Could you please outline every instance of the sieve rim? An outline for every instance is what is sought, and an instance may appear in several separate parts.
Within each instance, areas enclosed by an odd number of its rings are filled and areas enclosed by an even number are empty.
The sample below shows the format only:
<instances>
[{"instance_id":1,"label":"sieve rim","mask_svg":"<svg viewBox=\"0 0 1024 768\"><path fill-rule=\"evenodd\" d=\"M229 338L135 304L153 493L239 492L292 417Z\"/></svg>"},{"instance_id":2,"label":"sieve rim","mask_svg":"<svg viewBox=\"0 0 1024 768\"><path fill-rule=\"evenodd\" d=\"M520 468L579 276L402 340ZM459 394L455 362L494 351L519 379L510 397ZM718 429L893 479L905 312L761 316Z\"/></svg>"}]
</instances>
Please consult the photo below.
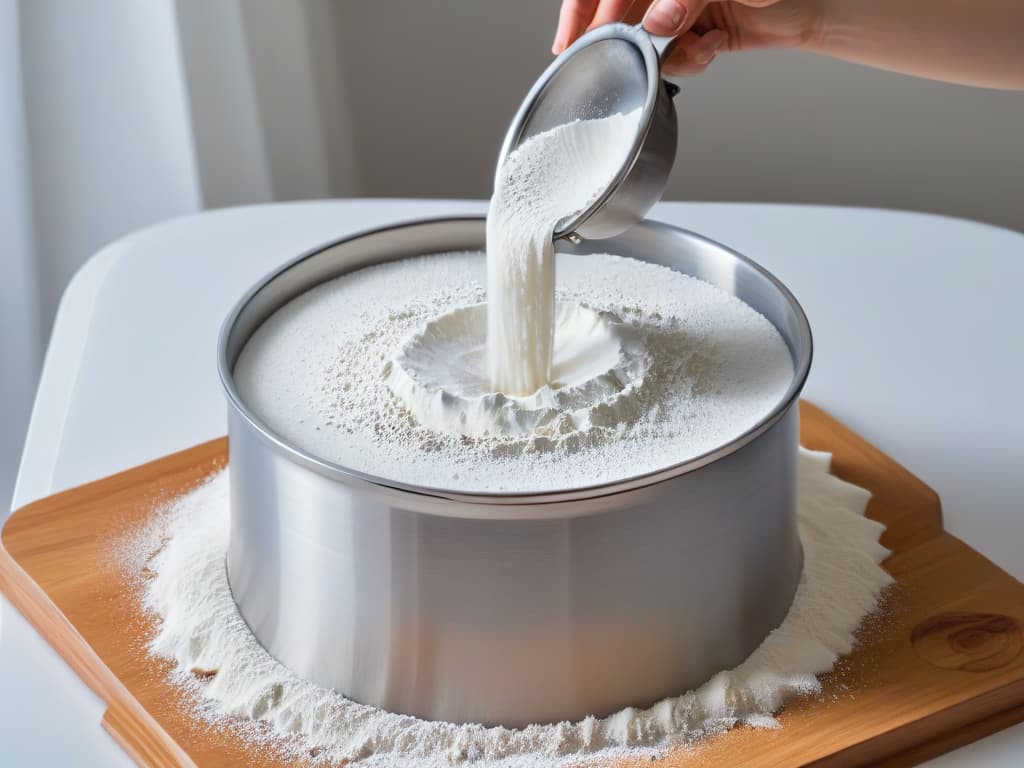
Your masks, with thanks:
<instances>
[{"instance_id":1,"label":"sieve rim","mask_svg":"<svg viewBox=\"0 0 1024 768\"><path fill-rule=\"evenodd\" d=\"M659 92L662 83L658 50L648 34L641 27L620 23L610 23L597 28L583 35L553 60L531 87L509 126L501 147L495 172L494 189L499 187L501 171L510 153L521 144L524 130L544 93L554 79L569 63L574 56L593 45L608 40L621 40L632 44L643 58L646 77L646 92L636 137L624 162L607 188L585 209L573 216L559 220L552 237L556 240L570 237L610 201L630 176L643 151L652 126Z\"/></svg>"}]
</instances>

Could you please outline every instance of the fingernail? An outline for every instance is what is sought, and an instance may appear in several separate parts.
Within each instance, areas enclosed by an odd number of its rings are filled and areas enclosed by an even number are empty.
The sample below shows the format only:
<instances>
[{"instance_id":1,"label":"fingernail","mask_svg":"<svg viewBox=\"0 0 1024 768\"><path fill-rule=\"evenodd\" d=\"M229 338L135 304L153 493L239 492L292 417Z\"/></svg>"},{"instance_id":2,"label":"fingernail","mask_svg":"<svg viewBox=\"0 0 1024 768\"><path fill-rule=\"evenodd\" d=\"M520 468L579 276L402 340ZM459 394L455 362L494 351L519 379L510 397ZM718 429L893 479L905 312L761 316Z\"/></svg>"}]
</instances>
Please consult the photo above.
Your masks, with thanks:
<instances>
[{"instance_id":1,"label":"fingernail","mask_svg":"<svg viewBox=\"0 0 1024 768\"><path fill-rule=\"evenodd\" d=\"M558 33L555 38L552 47L552 53L556 55L560 54L566 47L561 33Z\"/></svg>"},{"instance_id":2,"label":"fingernail","mask_svg":"<svg viewBox=\"0 0 1024 768\"><path fill-rule=\"evenodd\" d=\"M687 10L683 5L676 0L657 0L648 11L644 19L644 27L650 32L657 35L674 35L679 31L685 21Z\"/></svg>"}]
</instances>

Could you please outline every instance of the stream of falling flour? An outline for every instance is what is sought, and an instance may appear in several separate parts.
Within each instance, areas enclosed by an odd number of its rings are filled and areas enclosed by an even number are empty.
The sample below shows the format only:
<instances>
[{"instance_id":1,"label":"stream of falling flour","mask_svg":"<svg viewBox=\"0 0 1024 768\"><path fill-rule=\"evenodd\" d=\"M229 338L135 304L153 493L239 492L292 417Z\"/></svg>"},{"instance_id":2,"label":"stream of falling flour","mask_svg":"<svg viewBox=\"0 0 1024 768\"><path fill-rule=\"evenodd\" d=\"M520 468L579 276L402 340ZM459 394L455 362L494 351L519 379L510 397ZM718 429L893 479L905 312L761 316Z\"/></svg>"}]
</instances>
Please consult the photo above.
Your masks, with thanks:
<instances>
[{"instance_id":1,"label":"stream of falling flour","mask_svg":"<svg viewBox=\"0 0 1024 768\"><path fill-rule=\"evenodd\" d=\"M555 266L553 234L559 222L587 208L611 183L627 159L636 135L641 110L568 123L529 138L507 157L499 172L487 217L487 351L491 389L513 397L529 396L550 382L555 318Z\"/></svg>"}]
</instances>

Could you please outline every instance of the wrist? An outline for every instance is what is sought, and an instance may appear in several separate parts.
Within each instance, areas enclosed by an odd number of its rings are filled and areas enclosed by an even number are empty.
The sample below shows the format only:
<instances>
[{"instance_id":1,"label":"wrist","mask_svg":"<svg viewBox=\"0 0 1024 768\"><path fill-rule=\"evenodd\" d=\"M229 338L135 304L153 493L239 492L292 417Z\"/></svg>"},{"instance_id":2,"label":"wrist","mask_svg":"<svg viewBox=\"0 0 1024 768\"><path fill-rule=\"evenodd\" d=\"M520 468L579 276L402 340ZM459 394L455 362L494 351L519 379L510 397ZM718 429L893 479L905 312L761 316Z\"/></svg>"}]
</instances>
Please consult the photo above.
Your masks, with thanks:
<instances>
[{"instance_id":1,"label":"wrist","mask_svg":"<svg viewBox=\"0 0 1024 768\"><path fill-rule=\"evenodd\" d=\"M855 22L856 13L851 13L850 0L810 0L811 11L800 48L813 52L827 55L844 46L850 44L857 35ZM854 0L855 5L862 0Z\"/></svg>"}]
</instances>

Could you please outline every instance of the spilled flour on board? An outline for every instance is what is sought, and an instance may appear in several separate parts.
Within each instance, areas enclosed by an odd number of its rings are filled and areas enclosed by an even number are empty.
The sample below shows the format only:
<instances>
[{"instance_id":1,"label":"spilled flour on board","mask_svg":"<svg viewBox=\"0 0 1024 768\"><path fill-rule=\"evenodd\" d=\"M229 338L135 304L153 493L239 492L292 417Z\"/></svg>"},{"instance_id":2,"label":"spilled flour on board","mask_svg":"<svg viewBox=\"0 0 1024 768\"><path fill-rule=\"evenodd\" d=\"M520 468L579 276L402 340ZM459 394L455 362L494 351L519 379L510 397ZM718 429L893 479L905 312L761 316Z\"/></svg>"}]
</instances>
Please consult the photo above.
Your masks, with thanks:
<instances>
[{"instance_id":1,"label":"spilled flour on board","mask_svg":"<svg viewBox=\"0 0 1024 768\"><path fill-rule=\"evenodd\" d=\"M829 475L829 455L801 450L798 471L798 523L805 555L804 570L792 607L782 624L737 668L721 672L695 690L662 701L647 709L627 708L608 717L513 729L425 721L363 705L299 678L272 658L258 643L239 614L231 596L224 563L229 535L228 469L174 502L127 548L129 565L139 578L145 607L159 618L158 631L148 650L175 663L174 677L203 718L236 729L259 745L323 763L350 761L363 765L414 768L464 762L489 768L543 765L580 766L623 755L653 756L736 726L777 727L774 715L792 697L820 692L818 677L853 648L855 630L878 603L881 592L893 580L879 565L889 552L877 542L884 526L863 516L870 493Z\"/></svg>"}]
</instances>

